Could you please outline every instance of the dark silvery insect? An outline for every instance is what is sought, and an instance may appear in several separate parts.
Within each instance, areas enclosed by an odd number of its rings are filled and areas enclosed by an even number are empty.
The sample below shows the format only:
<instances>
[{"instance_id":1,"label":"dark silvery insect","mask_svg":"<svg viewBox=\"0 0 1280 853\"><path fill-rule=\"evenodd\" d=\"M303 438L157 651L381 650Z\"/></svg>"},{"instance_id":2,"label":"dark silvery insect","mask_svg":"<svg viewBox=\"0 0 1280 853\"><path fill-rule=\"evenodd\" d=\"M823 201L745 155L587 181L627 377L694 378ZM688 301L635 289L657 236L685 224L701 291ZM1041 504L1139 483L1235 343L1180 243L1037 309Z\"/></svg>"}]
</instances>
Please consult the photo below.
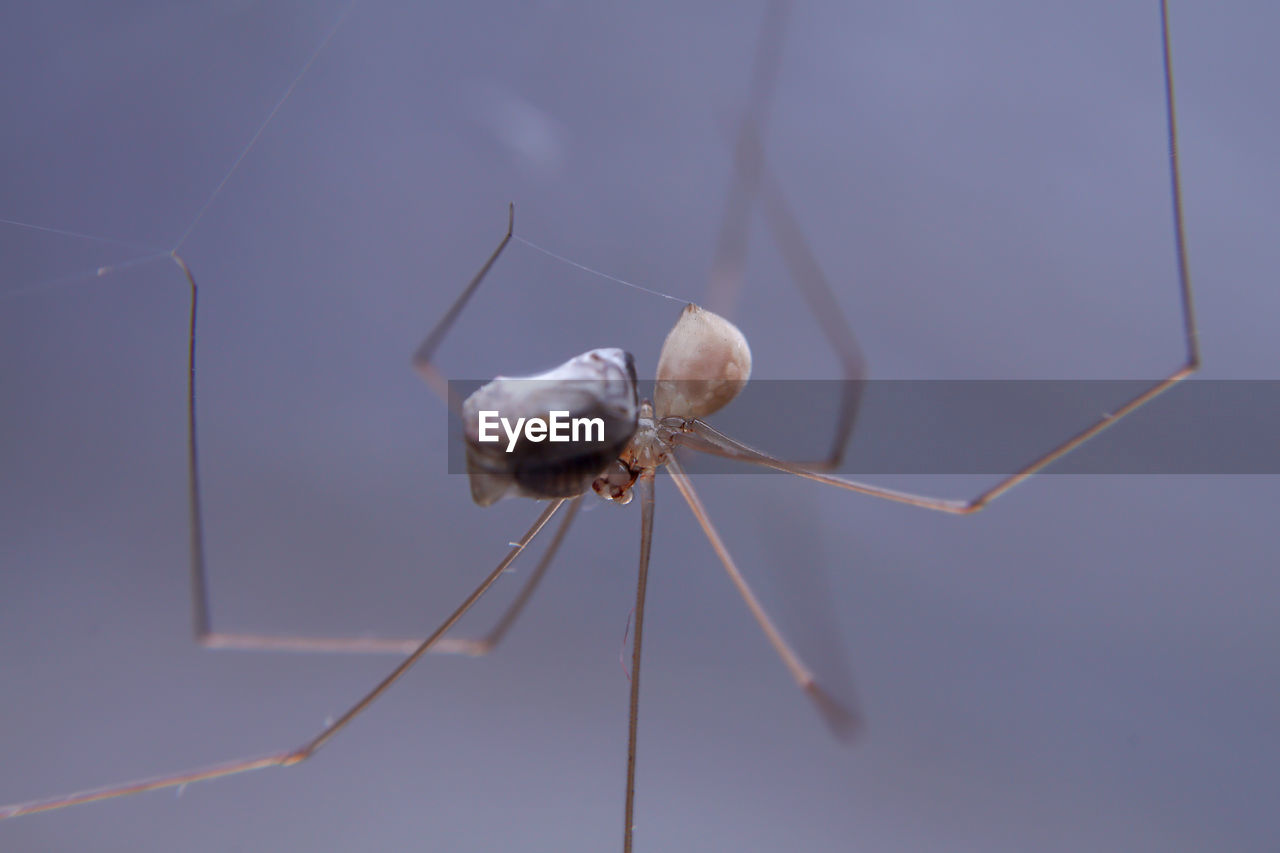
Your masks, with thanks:
<instances>
[{"instance_id":1,"label":"dark silvery insect","mask_svg":"<svg viewBox=\"0 0 1280 853\"><path fill-rule=\"evenodd\" d=\"M530 377L498 377L469 396L462 405L468 471L472 496L478 505L487 506L504 497L561 498L581 495L606 465L616 460L634 436L638 413L637 383L633 356L618 349L598 349L583 354L550 371ZM526 436L521 430L526 423L551 420L554 412L570 422L568 441L555 441L556 435ZM584 421L600 427L596 435L576 435L575 425Z\"/></svg>"}]
</instances>

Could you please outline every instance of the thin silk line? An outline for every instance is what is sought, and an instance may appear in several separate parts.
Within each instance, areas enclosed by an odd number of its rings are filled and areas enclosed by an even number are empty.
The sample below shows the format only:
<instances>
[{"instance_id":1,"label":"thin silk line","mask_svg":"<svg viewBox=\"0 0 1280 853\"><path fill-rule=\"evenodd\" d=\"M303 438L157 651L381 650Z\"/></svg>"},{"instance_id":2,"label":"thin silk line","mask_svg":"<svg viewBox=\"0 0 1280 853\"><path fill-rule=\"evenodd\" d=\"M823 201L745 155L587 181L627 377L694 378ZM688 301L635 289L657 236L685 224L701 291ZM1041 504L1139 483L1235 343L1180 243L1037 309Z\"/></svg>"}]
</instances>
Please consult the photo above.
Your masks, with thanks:
<instances>
[{"instance_id":1,"label":"thin silk line","mask_svg":"<svg viewBox=\"0 0 1280 853\"><path fill-rule=\"evenodd\" d=\"M307 61L298 72L224 175L174 245L171 251L176 253L190 235L274 118L291 96L316 60L329 44L338 31L357 1L351 0L336 19L323 39L316 47Z\"/></svg>"},{"instance_id":2,"label":"thin silk line","mask_svg":"<svg viewBox=\"0 0 1280 853\"><path fill-rule=\"evenodd\" d=\"M689 303L690 300L662 292L636 284L592 268L546 249L518 235L512 235L514 239L523 244L552 258L589 273L648 294L685 304Z\"/></svg>"}]
</instances>

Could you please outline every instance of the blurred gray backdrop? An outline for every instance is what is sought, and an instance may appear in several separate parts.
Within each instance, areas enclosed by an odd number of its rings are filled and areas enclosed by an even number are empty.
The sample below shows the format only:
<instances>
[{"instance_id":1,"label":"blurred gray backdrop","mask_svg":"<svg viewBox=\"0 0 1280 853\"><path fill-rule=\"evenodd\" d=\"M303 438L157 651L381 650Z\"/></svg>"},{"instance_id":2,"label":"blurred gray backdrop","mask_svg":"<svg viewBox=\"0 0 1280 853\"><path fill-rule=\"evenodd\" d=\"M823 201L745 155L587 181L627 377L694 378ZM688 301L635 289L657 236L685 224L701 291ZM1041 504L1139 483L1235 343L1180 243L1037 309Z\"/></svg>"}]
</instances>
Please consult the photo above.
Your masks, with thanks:
<instances>
[{"instance_id":1,"label":"blurred gray backdrop","mask_svg":"<svg viewBox=\"0 0 1280 853\"><path fill-rule=\"evenodd\" d=\"M414 635L440 620L537 514L527 501L474 509L463 478L447 475L444 409L409 370L408 355L497 241L514 200L519 234L580 263L687 300L703 294L730 173L725 123L743 107L761 4L356 4L217 195L216 188L339 15L342 3L243 3L204 9L166 4L30 4L3 15L0 217L67 233L0 224L0 795L4 803L296 745L345 708L394 664L389 658L199 652L189 638L185 510L185 282L170 261L132 262L179 243L201 284L200 417L215 621L225 629ZM944 517L772 476L704 476L697 485L745 569L825 672L850 667L869 727L854 747L836 744L788 679L668 482L660 484L640 741L637 850L1275 850L1277 825L1277 481L1261 477L1039 477L971 519ZM792 12L766 144L771 163L879 378L1145 378L1165 374L1181 357L1170 223L1157 3L807 3ZM588 512L508 644L486 660L431 658L308 764L0 824L4 851L614 850L620 846L627 683L618 662L633 591L639 512L602 505ZM1207 378L1277 378L1275 115L1266 53L1279 21L1272 4L1174 5L1173 29L1183 135L1187 223ZM679 304L631 290L514 244L440 353L444 371L471 379L544 368L592 346L625 346L648 375ZM765 378L837 378L836 366L758 223L738 319ZM922 476L883 482L966 496L982 480ZM478 633L497 610L491 605L465 626Z\"/></svg>"}]
</instances>

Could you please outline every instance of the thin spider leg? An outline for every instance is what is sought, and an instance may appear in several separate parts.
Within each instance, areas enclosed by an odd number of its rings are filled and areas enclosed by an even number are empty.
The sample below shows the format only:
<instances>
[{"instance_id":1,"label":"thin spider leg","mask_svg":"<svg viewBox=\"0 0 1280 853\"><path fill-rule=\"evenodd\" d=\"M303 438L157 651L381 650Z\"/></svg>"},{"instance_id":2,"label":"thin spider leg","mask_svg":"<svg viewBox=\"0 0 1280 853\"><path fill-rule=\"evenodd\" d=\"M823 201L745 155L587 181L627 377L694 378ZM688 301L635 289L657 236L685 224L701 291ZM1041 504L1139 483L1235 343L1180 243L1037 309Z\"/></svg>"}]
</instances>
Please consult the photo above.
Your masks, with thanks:
<instances>
[{"instance_id":1,"label":"thin spider leg","mask_svg":"<svg viewBox=\"0 0 1280 853\"><path fill-rule=\"evenodd\" d=\"M387 638L373 637L287 636L242 632L213 631L208 587L199 468L196 375L198 288L192 271L176 251L169 254L185 275L191 292L189 327L187 407L188 423L188 491L190 542L190 562L193 630L196 642L203 647L220 650L273 651L337 653L410 654L422 644L421 637ZM514 220L514 204L509 206L508 228L500 243L415 353L414 364L433 389L457 413L459 406L449 403L447 382L430 362L430 358L453 323L512 237ZM517 599L521 607L514 607L485 638L477 639L444 637L430 647L433 653L480 655L487 653L507 629L531 594L563 537L576 508L566 519L531 580Z\"/></svg>"},{"instance_id":2,"label":"thin spider leg","mask_svg":"<svg viewBox=\"0 0 1280 853\"><path fill-rule=\"evenodd\" d=\"M1098 420L1032 460L1027 465L968 500L946 499L889 489L816 472L805 466L777 459L733 440L700 421L690 421L686 432L676 437L678 442L692 448L783 471L848 490L928 509L960 514L976 512L995 499L1124 418L1196 371L1200 360L1193 294L1187 254L1180 170L1175 91L1172 69L1170 26L1167 0L1161 0L1163 74L1166 106L1170 182L1177 276L1182 313L1185 357L1177 368ZM776 197L766 174L762 172L767 197ZM771 205L777 217L786 209Z\"/></svg>"},{"instance_id":3,"label":"thin spider leg","mask_svg":"<svg viewBox=\"0 0 1280 853\"><path fill-rule=\"evenodd\" d=\"M758 164L740 137L734 149L732 171L716 253L705 299L706 307L718 314L730 316L741 287L747 251L747 234L751 208L757 191L759 175ZM741 119L741 128L766 125L774 89L790 3L783 0L773 0L768 6L762 23L754 60L747 104Z\"/></svg>"},{"instance_id":4,"label":"thin spider leg","mask_svg":"<svg viewBox=\"0 0 1280 853\"><path fill-rule=\"evenodd\" d=\"M743 576L709 517L690 479L674 458L669 458L667 465L669 473L751 613L800 688L812 699L833 733L842 738L848 738L856 732L860 718L855 711L843 707L818 683L814 674L805 664L777 628Z\"/></svg>"},{"instance_id":5,"label":"thin spider leg","mask_svg":"<svg viewBox=\"0 0 1280 853\"><path fill-rule=\"evenodd\" d=\"M498 646L527 604L551 564L582 504L582 496L569 499L569 506L549 545L518 595L491 630L479 638L456 638L444 637L438 642L447 644L461 653L477 656L487 654Z\"/></svg>"},{"instance_id":6,"label":"thin spider leg","mask_svg":"<svg viewBox=\"0 0 1280 853\"><path fill-rule=\"evenodd\" d=\"M778 459L756 450L721 433L704 422L695 420L686 422L687 432L672 437L681 446L785 472L828 485L871 496L927 509L962 515L974 513L1025 480L1114 424L1194 371L1194 366L1185 366L1169 377L1156 383L1114 411L982 492L969 499L948 499L887 488L809 470L795 463Z\"/></svg>"},{"instance_id":7,"label":"thin spider leg","mask_svg":"<svg viewBox=\"0 0 1280 853\"><path fill-rule=\"evenodd\" d=\"M196 638L205 648L225 650L270 651L320 653L410 654L422 644L423 637L388 638L376 637L289 636L233 632L211 632ZM462 654L472 656L483 656L494 650L505 636L529 601L553 560L580 508L581 497L572 499L550 543L519 593L493 627L481 637L442 637L430 647L431 654Z\"/></svg>"},{"instance_id":8,"label":"thin spider leg","mask_svg":"<svg viewBox=\"0 0 1280 853\"><path fill-rule=\"evenodd\" d=\"M635 779L640 688L640 672L644 615L654 516L654 471L648 468L639 475L637 485L641 500L641 537L636 599L634 611L634 634L630 678L629 714L626 783L624 815L624 853L632 853L634 820Z\"/></svg>"},{"instance_id":9,"label":"thin spider leg","mask_svg":"<svg viewBox=\"0 0 1280 853\"><path fill-rule=\"evenodd\" d=\"M839 466L854 427L867 374L866 361L852 328L786 201L780 185L768 167L757 132L750 123L744 123L740 147L751 149L767 224L794 282L803 296L820 329L839 360L843 376L840 405L831 446L826 458L816 463L799 463L812 470L831 470Z\"/></svg>"},{"instance_id":10,"label":"thin spider leg","mask_svg":"<svg viewBox=\"0 0 1280 853\"><path fill-rule=\"evenodd\" d=\"M811 470L831 470L839 465L855 423L866 373L866 362L855 336L766 162L761 139L768 120L790 3L778 1L770 4L763 24L755 58L749 100L738 127L733 152L733 174L706 302L713 312L729 315L743 282L750 210L757 195L762 193L766 221L791 276L840 362L843 378L840 406L830 448L825 459L800 463Z\"/></svg>"},{"instance_id":11,"label":"thin spider leg","mask_svg":"<svg viewBox=\"0 0 1280 853\"><path fill-rule=\"evenodd\" d=\"M933 510L961 514L976 511L979 507L971 507L964 501L938 498L911 493L845 479L809 470L800 464L775 458L726 436L699 419L685 422L685 432L674 435L672 441L682 447L731 459L770 468L859 493Z\"/></svg>"},{"instance_id":12,"label":"thin spider leg","mask_svg":"<svg viewBox=\"0 0 1280 853\"><path fill-rule=\"evenodd\" d=\"M210 780L273 766L285 767L295 765L314 754L404 675L468 611L508 568L566 501L560 499L551 502L497 566L471 594L403 661L399 664L377 685L335 721L314 737L296 749L259 756L244 758L172 774L127 782L40 800L0 806L0 819L9 818L164 788L183 786L191 783Z\"/></svg>"},{"instance_id":13,"label":"thin spider leg","mask_svg":"<svg viewBox=\"0 0 1280 853\"><path fill-rule=\"evenodd\" d=\"M198 642L209 633L211 621L208 601L200 479L196 382L196 366L198 311L198 286L188 265L175 250L171 256L183 273L189 286L190 294L187 365L187 438L189 557L190 583L193 631Z\"/></svg>"},{"instance_id":14,"label":"thin spider leg","mask_svg":"<svg viewBox=\"0 0 1280 853\"><path fill-rule=\"evenodd\" d=\"M452 413L461 414L461 400L451 393L447 381L431 361L440 344L469 301L512 238L514 225L514 203L509 205L508 227L497 247L414 353L412 363L426 383L446 404Z\"/></svg>"}]
</instances>

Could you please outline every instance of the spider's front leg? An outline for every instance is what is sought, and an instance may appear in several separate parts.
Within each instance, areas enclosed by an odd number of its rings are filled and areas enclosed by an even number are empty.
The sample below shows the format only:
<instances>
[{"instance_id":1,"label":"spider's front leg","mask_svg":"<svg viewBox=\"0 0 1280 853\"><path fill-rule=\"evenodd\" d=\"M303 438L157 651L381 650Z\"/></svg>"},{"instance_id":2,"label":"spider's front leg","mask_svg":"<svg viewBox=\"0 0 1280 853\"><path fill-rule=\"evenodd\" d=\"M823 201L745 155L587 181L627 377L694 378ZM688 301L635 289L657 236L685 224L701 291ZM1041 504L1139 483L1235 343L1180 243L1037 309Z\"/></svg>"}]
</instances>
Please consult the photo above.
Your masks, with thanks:
<instances>
[{"instance_id":1,"label":"spider's front leg","mask_svg":"<svg viewBox=\"0 0 1280 853\"><path fill-rule=\"evenodd\" d=\"M192 595L195 639L202 647L221 650L410 655L424 643L424 637L304 636L216 630L212 627L203 543L203 524L200 500L194 384L189 391L189 440L191 528L192 532ZM514 207L511 203L508 212L507 229L497 246L414 353L413 365L429 386L456 415L462 409L447 381L432 362L432 357L513 236ZM576 514L580 501L574 500L570 505L545 552L514 601L490 630L478 638L442 637L430 646L431 653L485 655L497 646L534 592L562 543ZM196 324L196 283L187 266L175 255L176 260L189 281L192 293L190 375L194 377L194 347Z\"/></svg>"}]
</instances>

